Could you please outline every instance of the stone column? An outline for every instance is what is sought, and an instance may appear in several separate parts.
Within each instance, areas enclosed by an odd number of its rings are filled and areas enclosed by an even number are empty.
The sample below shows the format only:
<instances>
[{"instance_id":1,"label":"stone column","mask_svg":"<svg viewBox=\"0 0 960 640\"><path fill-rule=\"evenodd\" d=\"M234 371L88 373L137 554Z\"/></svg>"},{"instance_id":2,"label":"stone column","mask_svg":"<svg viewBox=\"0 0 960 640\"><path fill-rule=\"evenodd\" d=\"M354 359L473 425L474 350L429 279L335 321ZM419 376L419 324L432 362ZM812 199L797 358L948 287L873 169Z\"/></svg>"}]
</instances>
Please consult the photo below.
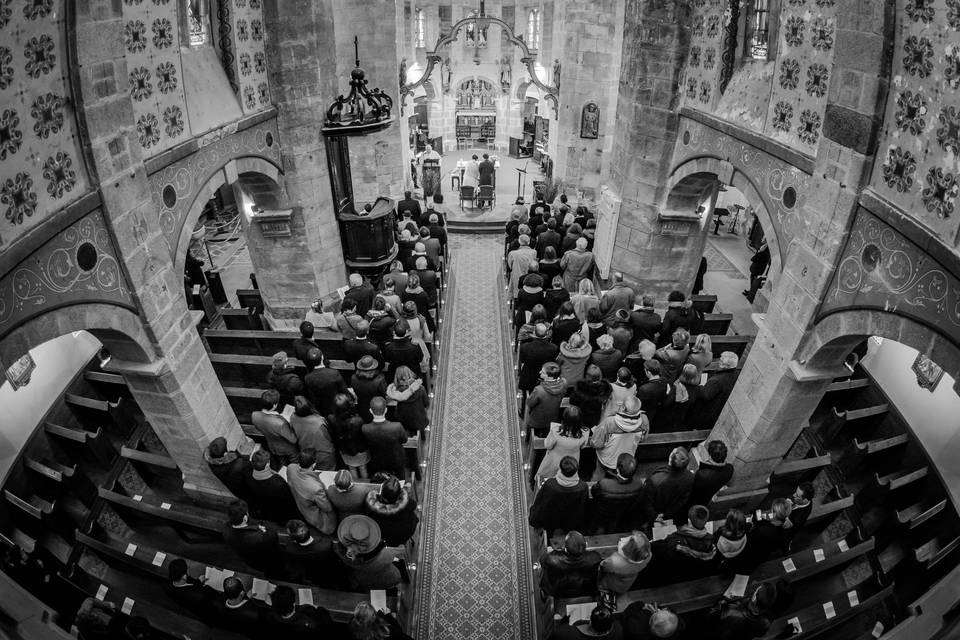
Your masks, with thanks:
<instances>
[{"instance_id":1,"label":"stone column","mask_svg":"<svg viewBox=\"0 0 960 640\"><path fill-rule=\"evenodd\" d=\"M129 91L122 37L106 38L104 33L117 34L123 30L120 5L109 0L94 0L78 5L77 30L80 70L80 89L93 156L102 196L104 216L126 277L137 301L145 334L154 347L155 360L148 364L114 363L115 370L124 374L147 419L184 473L185 480L203 490L223 491L223 487L208 470L201 451L211 439L222 435L235 444L244 437L206 354L184 298L182 275L176 273L150 197L150 187L140 152Z\"/></svg>"}]
</instances>

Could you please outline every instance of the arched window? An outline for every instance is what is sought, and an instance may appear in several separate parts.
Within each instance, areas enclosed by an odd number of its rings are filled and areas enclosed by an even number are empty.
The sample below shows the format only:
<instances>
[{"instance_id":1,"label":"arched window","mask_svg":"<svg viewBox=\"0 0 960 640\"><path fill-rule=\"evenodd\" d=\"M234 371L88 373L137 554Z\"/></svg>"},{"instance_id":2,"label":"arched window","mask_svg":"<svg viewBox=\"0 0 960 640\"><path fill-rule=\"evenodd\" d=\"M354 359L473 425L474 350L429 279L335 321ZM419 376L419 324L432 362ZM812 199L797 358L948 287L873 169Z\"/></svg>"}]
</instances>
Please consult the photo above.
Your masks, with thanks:
<instances>
[{"instance_id":1,"label":"arched window","mask_svg":"<svg viewBox=\"0 0 960 640\"><path fill-rule=\"evenodd\" d=\"M528 46L532 49L539 49L541 40L541 20L540 9L529 9L528 15L526 41Z\"/></svg>"},{"instance_id":2,"label":"arched window","mask_svg":"<svg viewBox=\"0 0 960 640\"><path fill-rule=\"evenodd\" d=\"M414 37L415 41L415 48L425 48L425 32L424 13L422 8L417 8L415 12Z\"/></svg>"}]
</instances>

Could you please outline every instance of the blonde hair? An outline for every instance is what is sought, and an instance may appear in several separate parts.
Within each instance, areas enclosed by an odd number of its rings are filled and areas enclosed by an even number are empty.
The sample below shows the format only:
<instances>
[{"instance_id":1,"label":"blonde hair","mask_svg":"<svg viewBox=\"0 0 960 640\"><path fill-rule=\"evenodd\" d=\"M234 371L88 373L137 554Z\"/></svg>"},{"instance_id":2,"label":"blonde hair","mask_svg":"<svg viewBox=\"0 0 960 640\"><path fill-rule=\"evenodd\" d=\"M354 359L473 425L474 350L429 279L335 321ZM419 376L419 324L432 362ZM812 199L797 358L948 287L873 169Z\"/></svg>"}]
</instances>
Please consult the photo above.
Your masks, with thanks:
<instances>
[{"instance_id":1,"label":"blonde hair","mask_svg":"<svg viewBox=\"0 0 960 640\"><path fill-rule=\"evenodd\" d=\"M385 620L381 619L376 610L369 602L364 601L357 604L354 611L353 616L349 622L350 635L357 640L384 640L390 636L390 628L388 624Z\"/></svg>"},{"instance_id":2,"label":"blonde hair","mask_svg":"<svg viewBox=\"0 0 960 640\"><path fill-rule=\"evenodd\" d=\"M405 366L400 366L395 370L394 383L398 390L403 390L409 387L417 378L409 367Z\"/></svg>"},{"instance_id":3,"label":"blonde hair","mask_svg":"<svg viewBox=\"0 0 960 640\"><path fill-rule=\"evenodd\" d=\"M586 341L583 335L579 331L572 334L568 340L567 343L570 348L577 349L583 347Z\"/></svg>"},{"instance_id":4,"label":"blonde hair","mask_svg":"<svg viewBox=\"0 0 960 640\"><path fill-rule=\"evenodd\" d=\"M604 334L600 336L596 340L598 347L602 350L609 349L613 347L614 341L613 337L608 334Z\"/></svg>"},{"instance_id":5,"label":"blonde hair","mask_svg":"<svg viewBox=\"0 0 960 640\"><path fill-rule=\"evenodd\" d=\"M697 335L693 346L692 351L696 353L701 353L712 352L712 341L709 335L704 333L702 333Z\"/></svg>"},{"instance_id":6,"label":"blonde hair","mask_svg":"<svg viewBox=\"0 0 960 640\"><path fill-rule=\"evenodd\" d=\"M593 282L589 278L585 278L579 281L578 288L578 294L583 295L596 295L596 294Z\"/></svg>"},{"instance_id":7,"label":"blonde hair","mask_svg":"<svg viewBox=\"0 0 960 640\"><path fill-rule=\"evenodd\" d=\"M646 361L653 358L656 352L656 347L654 343L647 339L643 339L638 345L637 350Z\"/></svg>"}]
</instances>

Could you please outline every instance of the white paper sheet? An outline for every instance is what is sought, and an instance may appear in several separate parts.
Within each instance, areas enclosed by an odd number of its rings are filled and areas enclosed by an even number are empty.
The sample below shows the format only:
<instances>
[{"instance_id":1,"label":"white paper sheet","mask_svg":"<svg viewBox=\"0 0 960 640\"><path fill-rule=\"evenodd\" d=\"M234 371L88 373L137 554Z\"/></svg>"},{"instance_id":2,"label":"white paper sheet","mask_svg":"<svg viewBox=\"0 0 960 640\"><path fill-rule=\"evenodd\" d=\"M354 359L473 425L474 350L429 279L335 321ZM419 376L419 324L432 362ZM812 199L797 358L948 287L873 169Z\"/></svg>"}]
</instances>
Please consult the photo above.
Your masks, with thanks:
<instances>
[{"instance_id":1,"label":"white paper sheet","mask_svg":"<svg viewBox=\"0 0 960 640\"><path fill-rule=\"evenodd\" d=\"M314 606L314 602L312 590L309 588L298 588L298 605L305 605Z\"/></svg>"},{"instance_id":2,"label":"white paper sheet","mask_svg":"<svg viewBox=\"0 0 960 640\"><path fill-rule=\"evenodd\" d=\"M161 503L160 508L166 510L170 510L172 506L171 503L170 503L165 502Z\"/></svg>"},{"instance_id":3,"label":"white paper sheet","mask_svg":"<svg viewBox=\"0 0 960 640\"><path fill-rule=\"evenodd\" d=\"M158 551L155 555L152 563L154 566L161 567L166 559L166 554Z\"/></svg>"},{"instance_id":4,"label":"white paper sheet","mask_svg":"<svg viewBox=\"0 0 960 640\"><path fill-rule=\"evenodd\" d=\"M108 591L108 586L101 584L97 591L95 596L97 600L103 601Z\"/></svg>"},{"instance_id":5,"label":"white paper sheet","mask_svg":"<svg viewBox=\"0 0 960 640\"><path fill-rule=\"evenodd\" d=\"M576 622L582 620L589 620L592 612L596 606L596 602L588 602L590 603L572 604L567 604L567 613L569 616L569 624L572 625Z\"/></svg>"},{"instance_id":6,"label":"white paper sheet","mask_svg":"<svg viewBox=\"0 0 960 640\"><path fill-rule=\"evenodd\" d=\"M376 611L382 611L386 612L388 609L386 598L386 590L370 590L370 602Z\"/></svg>"},{"instance_id":7,"label":"white paper sheet","mask_svg":"<svg viewBox=\"0 0 960 640\"><path fill-rule=\"evenodd\" d=\"M788 558L782 562L785 572L790 573L796 570L796 567L792 559L793 558Z\"/></svg>"},{"instance_id":8,"label":"white paper sheet","mask_svg":"<svg viewBox=\"0 0 960 640\"><path fill-rule=\"evenodd\" d=\"M749 579L748 575L737 574L730 585L724 593L724 596L730 598L735 598L744 597Z\"/></svg>"},{"instance_id":9,"label":"white paper sheet","mask_svg":"<svg viewBox=\"0 0 960 640\"><path fill-rule=\"evenodd\" d=\"M876 622L871 634L873 637L879 639L882 635L885 629L884 625L880 622Z\"/></svg>"},{"instance_id":10,"label":"white paper sheet","mask_svg":"<svg viewBox=\"0 0 960 640\"><path fill-rule=\"evenodd\" d=\"M788 619L787 623L791 625L795 628L797 633L802 633L802 627L798 618L794 617L795 618Z\"/></svg>"},{"instance_id":11,"label":"white paper sheet","mask_svg":"<svg viewBox=\"0 0 960 640\"><path fill-rule=\"evenodd\" d=\"M849 547L845 540L840 540L838 543L838 548L839 548L841 552L845 552L849 550Z\"/></svg>"},{"instance_id":12,"label":"white paper sheet","mask_svg":"<svg viewBox=\"0 0 960 640\"><path fill-rule=\"evenodd\" d=\"M254 577L253 580L250 592L251 597L269 603L269 595L275 590L276 586L260 578Z\"/></svg>"},{"instance_id":13,"label":"white paper sheet","mask_svg":"<svg viewBox=\"0 0 960 640\"><path fill-rule=\"evenodd\" d=\"M828 620L836 616L836 612L832 601L823 604L824 615Z\"/></svg>"},{"instance_id":14,"label":"white paper sheet","mask_svg":"<svg viewBox=\"0 0 960 640\"><path fill-rule=\"evenodd\" d=\"M214 567L206 566L205 571L206 585L217 591L223 592L223 583L225 576L223 571Z\"/></svg>"},{"instance_id":15,"label":"white paper sheet","mask_svg":"<svg viewBox=\"0 0 960 640\"><path fill-rule=\"evenodd\" d=\"M134 600L130 599L129 597L125 597L120 611L124 614L129 615L131 612L135 603Z\"/></svg>"},{"instance_id":16,"label":"white paper sheet","mask_svg":"<svg viewBox=\"0 0 960 640\"><path fill-rule=\"evenodd\" d=\"M284 407L282 413L283 417L289 422L294 414L295 408L291 405L286 404Z\"/></svg>"},{"instance_id":17,"label":"white paper sheet","mask_svg":"<svg viewBox=\"0 0 960 640\"><path fill-rule=\"evenodd\" d=\"M859 605L860 602L858 596L857 592L854 590L852 590L847 593L849 603L851 607L855 607Z\"/></svg>"},{"instance_id":18,"label":"white paper sheet","mask_svg":"<svg viewBox=\"0 0 960 640\"><path fill-rule=\"evenodd\" d=\"M823 549L814 549L814 553L813 551L815 561L819 563L825 559L825 554Z\"/></svg>"},{"instance_id":19,"label":"white paper sheet","mask_svg":"<svg viewBox=\"0 0 960 640\"><path fill-rule=\"evenodd\" d=\"M130 543L129 543L124 551L125 555L133 557L137 549L138 548L136 544Z\"/></svg>"}]
</instances>

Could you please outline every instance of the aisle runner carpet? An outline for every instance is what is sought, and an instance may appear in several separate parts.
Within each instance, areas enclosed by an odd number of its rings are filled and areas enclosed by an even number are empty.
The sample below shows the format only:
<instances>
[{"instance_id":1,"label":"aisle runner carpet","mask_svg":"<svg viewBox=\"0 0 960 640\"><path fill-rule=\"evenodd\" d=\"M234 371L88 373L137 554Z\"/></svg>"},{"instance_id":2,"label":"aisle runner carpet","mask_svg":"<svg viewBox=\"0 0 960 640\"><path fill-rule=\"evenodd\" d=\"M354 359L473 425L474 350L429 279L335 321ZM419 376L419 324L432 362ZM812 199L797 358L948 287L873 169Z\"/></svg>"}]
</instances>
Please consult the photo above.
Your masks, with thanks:
<instances>
[{"instance_id":1,"label":"aisle runner carpet","mask_svg":"<svg viewBox=\"0 0 960 640\"><path fill-rule=\"evenodd\" d=\"M433 431L436 439L431 457L424 517L423 563L419 570L418 637L422 640L496 639L525 640L533 638L531 607L531 570L526 535L526 516L521 494L519 442L515 418L510 417L513 382L506 377L509 343L504 344L501 324L502 284L498 276L502 251L501 239L488 236L451 236L454 275L444 322L449 328L443 398L439 398L441 417Z\"/></svg>"}]
</instances>

